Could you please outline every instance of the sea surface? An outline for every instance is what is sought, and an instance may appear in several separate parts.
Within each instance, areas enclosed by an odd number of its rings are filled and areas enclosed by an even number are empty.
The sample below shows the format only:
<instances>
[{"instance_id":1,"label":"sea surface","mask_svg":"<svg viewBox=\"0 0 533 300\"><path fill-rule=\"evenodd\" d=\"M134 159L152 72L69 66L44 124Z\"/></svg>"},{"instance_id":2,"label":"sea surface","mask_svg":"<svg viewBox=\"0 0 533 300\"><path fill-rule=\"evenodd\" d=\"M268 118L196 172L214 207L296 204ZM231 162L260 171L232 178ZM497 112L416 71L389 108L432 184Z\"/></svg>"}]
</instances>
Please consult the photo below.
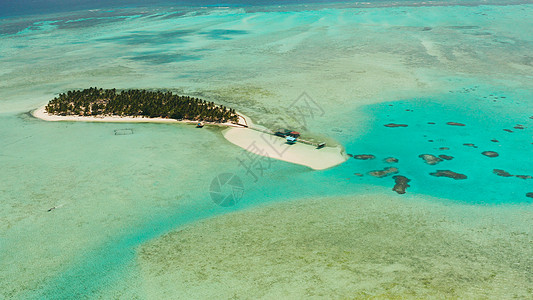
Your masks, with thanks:
<instances>
[{"instance_id":1,"label":"sea surface","mask_svg":"<svg viewBox=\"0 0 533 300\"><path fill-rule=\"evenodd\" d=\"M362 265L348 266L341 271L315 271L330 262L313 250L340 249L337 263L355 259L349 252L358 232L365 232L368 247L357 251L383 255L358 273L357 278L373 278L371 283L340 292L336 296L441 297L507 296L512 289L518 298L532 292L531 247L533 220L533 177L533 34L532 6L529 1L498 4L470 2L420 4L406 1L355 3L285 1L125 2L43 1L31 6L27 0L0 5L0 298L16 299L113 298L209 297L202 290L217 291L225 297L328 295L327 284L317 284L325 290L297 290L317 278L326 283L351 275ZM33 118L31 113L59 93L91 86L122 89L134 88L163 89L196 96L232 107L252 118L256 123L274 129L287 125L316 140L342 145L350 158L343 164L322 172L253 155L223 139L220 127L199 128L182 124L47 122ZM279 243L278 253L297 252L310 257L301 272L316 275L284 287L280 277L297 259L277 258L254 249L266 241L251 240L255 235ZM246 292L233 288L244 280L222 285L213 277L259 271L278 259L280 268L264 274L265 285ZM417 233L412 243L439 245L407 254L399 251L398 228ZM233 263L241 245L257 264L256 270ZM459 256L452 267L444 263L452 253L477 253L485 248L486 265L467 255ZM315 227L319 243L287 244L285 237L311 236ZM172 249L186 246L183 257L190 257L190 273L177 273L188 261L178 259ZM396 194L394 176L404 176L409 180L406 194ZM391 286L379 281L374 275L395 271L413 276L391 276ZM432 166L419 157L425 154L447 157ZM446 289L472 276L470 289ZM430 175L448 170L465 176L458 179ZM420 273L420 260L435 261L434 268ZM217 206L220 194L231 195L231 205ZM224 254L211 252L222 242L217 236L225 236ZM370 172L396 168L391 174L378 178ZM295 113L294 107L304 104L310 109L304 114ZM517 259L503 265L497 258L503 256ZM209 252L212 266L198 258ZM228 274L216 270L223 259ZM424 288L412 287L423 280L429 281ZM365 217L371 227L354 222ZM466 275L458 271L463 265L470 266ZM374 159L356 159L358 155L372 155ZM521 278L514 287L508 278ZM359 228L345 233L345 225ZM448 274L454 281L442 281ZM397 163L384 161L393 156ZM383 220L394 211L394 218Z\"/></svg>"}]
</instances>

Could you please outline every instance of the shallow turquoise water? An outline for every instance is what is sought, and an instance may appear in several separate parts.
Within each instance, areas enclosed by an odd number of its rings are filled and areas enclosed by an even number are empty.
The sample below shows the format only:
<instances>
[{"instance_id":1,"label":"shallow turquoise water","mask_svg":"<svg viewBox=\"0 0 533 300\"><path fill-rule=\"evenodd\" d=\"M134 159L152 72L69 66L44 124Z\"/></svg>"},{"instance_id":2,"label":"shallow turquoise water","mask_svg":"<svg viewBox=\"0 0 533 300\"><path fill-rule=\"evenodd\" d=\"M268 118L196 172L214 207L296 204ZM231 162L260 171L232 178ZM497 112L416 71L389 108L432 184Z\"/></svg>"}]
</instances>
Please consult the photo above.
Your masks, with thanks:
<instances>
[{"instance_id":1,"label":"shallow turquoise water","mask_svg":"<svg viewBox=\"0 0 533 300\"><path fill-rule=\"evenodd\" d=\"M513 174L532 174L532 162L527 153L531 153L531 121L527 110L520 109L531 100L528 91L502 92L488 86L450 92L440 97L389 102L364 107L363 112L371 118L370 130L353 141L343 141L349 154L375 154L376 160L362 161L350 159L342 165L323 172L315 172L301 166L275 161L256 180L237 161L243 151L222 140L218 130L199 130L187 125L74 123L53 123L37 120L25 114L2 116L2 128L13 128L2 132L3 145L0 159L5 170L0 178L4 199L14 199L4 210L10 217L4 225L12 229L3 236L3 245L10 254L1 261L4 266L19 258L13 250L27 245L24 235L41 243L52 241L57 245L30 252L36 255L28 261L54 260L55 253L69 252L70 242L75 239L84 250L73 255L68 265L55 272L43 273L43 286L34 290L19 291L26 297L65 297L98 293L120 282L134 269L135 247L178 226L203 218L267 202L306 197L356 194L374 190L372 186L393 187L392 177L374 178L365 173L396 165L401 174L411 179L409 193L424 194L478 204L494 204L532 202L524 195L531 190L531 180L499 177L492 173L492 169L503 169ZM219 208L211 201L208 191L211 179L218 173L232 172L242 179L246 193L236 207ZM453 155L455 159L433 166L426 165L417 155L424 153ZM465 181L431 177L428 173L438 169L449 169L469 176ZM115 129L132 129L133 135L114 136ZM490 159L480 154L486 150L495 150L501 155ZM398 165L385 164L382 159L392 156L398 158ZM389 128L382 126L389 123L408 124L406 128ZM502 130L523 124L525 129L510 133ZM449 121L465 123L464 127L445 125ZM61 206L52 213L45 212L51 206ZM216 148L211 146L212 140L222 141ZM465 147L463 143L473 143L479 148ZM90 234L105 235L93 241ZM439 151L438 147L450 147L448 151ZM364 173L363 177L354 176L353 173Z\"/></svg>"},{"instance_id":2,"label":"shallow turquoise water","mask_svg":"<svg viewBox=\"0 0 533 300\"><path fill-rule=\"evenodd\" d=\"M69 122L45 122L23 113L15 115L3 115L0 124L2 131L0 190L3 198L0 244L3 254L0 260L2 278L7 278L11 274L19 274L19 283L3 281L5 296L66 298L102 292L121 281L135 266L131 264L135 257L134 249L139 245L179 226L203 218L239 209L255 203L288 197L291 183L291 175L311 174L306 168L276 161L256 182L239 165L237 158L243 150L224 140L219 129L197 129L190 125L91 123ZM217 174L227 172L238 174L245 183L245 196L238 206L227 208L218 207L210 198L209 189L211 181ZM115 130L132 131L131 135L115 135ZM38 273L38 278L27 281Z\"/></svg>"},{"instance_id":3,"label":"shallow turquoise water","mask_svg":"<svg viewBox=\"0 0 533 300\"><path fill-rule=\"evenodd\" d=\"M131 249L179 225L198 219L268 201L305 197L363 193L372 185L393 187L392 177L374 178L366 173L372 170L379 170L389 166L399 167L399 174L411 179L407 193L426 194L473 204L489 204L532 203L524 194L531 191L532 179L508 178L496 176L492 169L503 169L513 174L532 175L533 163L528 155L532 151L532 136L530 112L522 109L531 99L527 91L502 92L489 87L474 86L458 90L436 98L418 99L382 103L365 107L364 112L370 115L372 120L371 129L357 140L346 144L347 152L355 154L372 154L376 156L376 160L362 161L351 159L342 165L324 172L308 172L304 167L292 166L282 162L274 162L257 180L238 165L234 154L219 171L223 172L228 168L242 179L245 185L245 195L236 207L223 209L206 206L205 210L176 211L174 215L154 217L154 221L146 224L102 249L89 254L84 263L70 270L54 280L45 294L57 296L62 295L85 294L93 288L97 289L108 281L120 280L123 275L119 270L130 263L134 254ZM432 177L428 173L441 169L448 169L468 175L466 181ZM455 157L450 161L444 161L434 166L426 165L418 154L445 154ZM501 155L495 159L484 156L480 153L487 150L496 151ZM116 274L111 273L105 278L94 280L105 269L115 269ZM406 128L388 128L382 125L390 123L408 124ZM398 164L386 164L383 159L391 156L400 159ZM464 127L446 125L450 121L464 123ZM475 144L477 148L463 146L464 142ZM512 127L521 123L525 129L519 130ZM353 176L355 172L365 173L363 177ZM197 196L208 198L205 192ZM438 150L448 146L450 150ZM512 133L502 130L513 129ZM497 143L490 141L497 138Z\"/></svg>"},{"instance_id":4,"label":"shallow turquoise water","mask_svg":"<svg viewBox=\"0 0 533 300\"><path fill-rule=\"evenodd\" d=\"M341 167L331 173L342 172L366 173L372 170L381 170L387 167L397 167L399 171L398 175L403 175L411 179L409 191L478 204L531 203L533 199L525 197L533 188L533 179L509 178L498 176L493 173L494 168L504 170L514 175L533 175L533 161L530 156L533 151L533 127L532 111L525 108L533 106L533 99L529 91L504 92L496 88L477 85L463 88L438 97L406 100L367 106L363 110L372 120L369 132L354 141L347 142L346 148L349 154L373 154L377 159L367 161L351 159ZM439 178L428 175L437 170L451 170L468 176L466 180L456 180L443 177ZM418 156L422 154L447 155L455 157L449 161L444 160L436 165L428 165ZM383 185L391 185L393 181L390 176L385 178L369 178L368 174L363 178L357 178L357 182L365 182ZM496 151L500 156L493 158L482 155L482 151ZM409 125L407 127L388 128L383 125L392 123ZM382 161L388 157L399 158L399 163L392 164ZM467 126L449 126L446 122L457 122ZM514 129L518 124L523 125L523 129ZM474 148L463 144L475 144ZM443 146L450 150L439 150ZM503 131L510 128L513 132Z\"/></svg>"},{"instance_id":5,"label":"shallow turquoise water","mask_svg":"<svg viewBox=\"0 0 533 300\"><path fill-rule=\"evenodd\" d=\"M36 285L25 285L26 275L39 274L38 286L48 281L46 290L55 295L62 291L67 295L85 292L93 285L99 285L100 275L132 259L132 247L182 223L212 214L217 207L204 192L214 170L224 165L224 157L233 154L236 148L229 144L215 148L211 147L213 141L223 140L218 130L194 130L194 126L151 124L115 124L53 123L37 120L25 114L2 116L0 126L2 133L0 188L2 195L2 212L0 244L4 254L0 260L2 277L17 274L21 282L15 295L32 295ZM132 128L133 135L116 136L114 130ZM229 171L234 167L227 165L223 169ZM52 207L58 207L50 213L46 211ZM68 277L68 282L60 281ZM2 284L10 284L2 279Z\"/></svg>"}]
</instances>

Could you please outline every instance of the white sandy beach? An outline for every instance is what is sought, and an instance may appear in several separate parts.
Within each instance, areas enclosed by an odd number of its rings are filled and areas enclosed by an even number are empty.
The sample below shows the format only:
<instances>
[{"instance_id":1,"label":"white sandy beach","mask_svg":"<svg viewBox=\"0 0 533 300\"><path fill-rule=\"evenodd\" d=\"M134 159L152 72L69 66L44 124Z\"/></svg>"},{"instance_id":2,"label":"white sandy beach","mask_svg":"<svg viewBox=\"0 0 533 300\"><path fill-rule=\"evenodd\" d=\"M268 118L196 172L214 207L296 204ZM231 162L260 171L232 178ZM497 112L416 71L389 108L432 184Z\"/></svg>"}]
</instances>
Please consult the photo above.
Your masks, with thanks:
<instances>
[{"instance_id":1,"label":"white sandy beach","mask_svg":"<svg viewBox=\"0 0 533 300\"><path fill-rule=\"evenodd\" d=\"M316 170L320 170L327 169L340 164L347 160L346 155L343 154L343 150L340 146L336 147L327 147L320 149L310 145L299 143L292 145L285 144L285 139L246 128L230 128L224 132L224 137L232 143L240 147L256 154L288 162L306 166Z\"/></svg>"},{"instance_id":2,"label":"white sandy beach","mask_svg":"<svg viewBox=\"0 0 533 300\"><path fill-rule=\"evenodd\" d=\"M323 170L340 164L347 160L341 147L327 147L320 149L310 145L299 143L292 145L287 145L284 139L254 130L242 127L253 125L251 119L239 113L239 122L236 124L228 122L224 123L214 123L206 122L206 124L219 126L232 127L224 133L224 137L232 143L242 148L255 154L309 167L315 170ZM70 121L93 122L112 122L135 123L183 123L194 124L198 122L188 120L180 121L174 119L158 118L134 117L110 116L61 116L48 114L44 106L32 112L34 117L47 121Z\"/></svg>"},{"instance_id":3,"label":"white sandy beach","mask_svg":"<svg viewBox=\"0 0 533 300\"><path fill-rule=\"evenodd\" d=\"M198 123L197 121L187 120L182 120L182 121L174 119L160 118L135 117L117 116L60 116L47 113L44 105L38 109L32 112L32 115L37 118L47 121L71 121L94 122L113 122L136 123L144 123L148 122L153 123L181 123L194 124ZM224 123L206 122L202 122L205 124L221 126L227 126L240 127L248 124L246 116L239 115L239 120L237 124L228 122Z\"/></svg>"}]
</instances>

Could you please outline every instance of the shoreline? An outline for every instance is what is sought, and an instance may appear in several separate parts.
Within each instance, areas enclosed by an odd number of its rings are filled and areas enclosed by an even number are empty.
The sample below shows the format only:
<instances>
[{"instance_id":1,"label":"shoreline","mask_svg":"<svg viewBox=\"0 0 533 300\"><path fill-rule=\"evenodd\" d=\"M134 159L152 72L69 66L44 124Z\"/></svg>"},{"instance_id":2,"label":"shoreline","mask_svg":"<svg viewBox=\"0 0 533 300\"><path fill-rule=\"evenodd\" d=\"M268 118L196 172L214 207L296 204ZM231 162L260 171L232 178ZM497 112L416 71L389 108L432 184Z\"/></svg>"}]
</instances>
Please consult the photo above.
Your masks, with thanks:
<instances>
[{"instance_id":1,"label":"shoreline","mask_svg":"<svg viewBox=\"0 0 533 300\"><path fill-rule=\"evenodd\" d=\"M239 121L237 124L228 122L224 123L202 122L206 125L212 125L229 128L223 132L224 138L231 143L257 155L284 161L295 164L306 166L314 170L324 170L338 165L346 161L347 157L344 153L344 149L340 146L317 149L313 146L301 143L288 146L283 139L248 128L253 125L251 118L239 113ZM199 122L188 120L180 120L161 118L106 116L65 116L51 115L46 112L45 105L31 112L31 116L45 121L58 122L66 121L77 122L138 123L170 123L195 124Z\"/></svg>"},{"instance_id":2,"label":"shoreline","mask_svg":"<svg viewBox=\"0 0 533 300\"><path fill-rule=\"evenodd\" d=\"M45 111L45 105L31 112L33 117L46 121L58 122L65 121L97 122L112 122L135 123L173 123L196 124L200 121L186 120L181 120L162 118L152 118L140 116L138 117L110 116L65 116L51 115ZM223 123L209 122L201 122L207 125L211 125L229 127L246 127L249 122L249 118L239 113L239 121L237 124L228 122Z\"/></svg>"}]
</instances>

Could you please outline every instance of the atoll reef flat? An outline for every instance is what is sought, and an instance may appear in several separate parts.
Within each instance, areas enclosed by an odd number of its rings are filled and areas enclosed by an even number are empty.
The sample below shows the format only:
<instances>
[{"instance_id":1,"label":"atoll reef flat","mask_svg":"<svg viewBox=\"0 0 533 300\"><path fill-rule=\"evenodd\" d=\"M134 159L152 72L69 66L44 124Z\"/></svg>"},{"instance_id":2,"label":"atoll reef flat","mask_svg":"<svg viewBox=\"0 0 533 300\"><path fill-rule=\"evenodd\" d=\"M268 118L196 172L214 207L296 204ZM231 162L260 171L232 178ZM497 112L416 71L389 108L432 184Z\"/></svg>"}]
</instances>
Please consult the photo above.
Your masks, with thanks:
<instances>
[{"instance_id":1,"label":"atoll reef flat","mask_svg":"<svg viewBox=\"0 0 533 300\"><path fill-rule=\"evenodd\" d=\"M531 283L533 279L531 249L532 229L508 220L517 216L524 225L532 222L533 212L531 206L501 207L479 207L420 196L396 196L385 192L341 197L308 199L291 202L271 204L202 221L167 234L141 247L137 253L145 289L160 298L166 298L182 290L184 298L298 298L302 297L404 299L451 298L528 298L531 294Z\"/></svg>"}]
</instances>

